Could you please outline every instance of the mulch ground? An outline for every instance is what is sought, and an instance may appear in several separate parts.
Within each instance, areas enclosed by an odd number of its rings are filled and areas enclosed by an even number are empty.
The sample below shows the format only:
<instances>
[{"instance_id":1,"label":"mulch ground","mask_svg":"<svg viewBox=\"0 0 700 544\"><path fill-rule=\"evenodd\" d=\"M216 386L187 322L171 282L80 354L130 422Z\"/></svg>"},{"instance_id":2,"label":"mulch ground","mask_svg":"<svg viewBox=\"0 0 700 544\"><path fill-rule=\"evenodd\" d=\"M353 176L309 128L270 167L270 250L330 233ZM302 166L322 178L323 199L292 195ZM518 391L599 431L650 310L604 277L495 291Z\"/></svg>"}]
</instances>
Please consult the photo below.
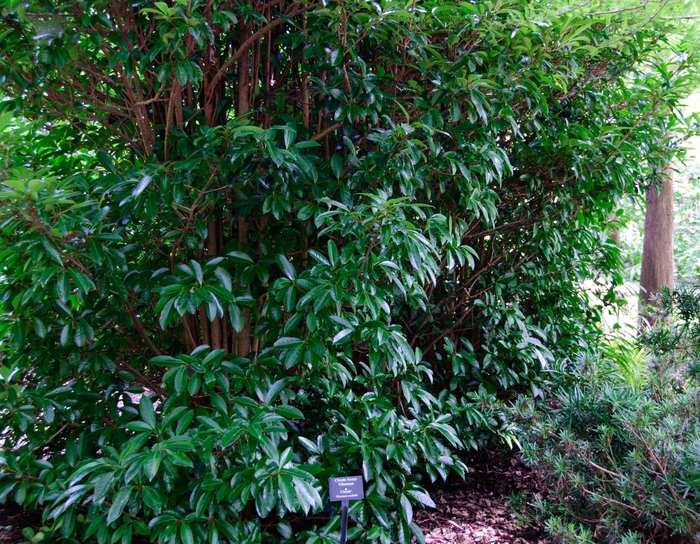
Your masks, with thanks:
<instances>
[{"instance_id":1,"label":"mulch ground","mask_svg":"<svg viewBox=\"0 0 700 544\"><path fill-rule=\"evenodd\" d=\"M0 505L0 544L16 544L27 541L27 538L23 536L22 531L24 527L31 527L38 529L41 525L41 518L40 514L31 512L26 512L14 504L10 504L8 500L8 504Z\"/></svg>"},{"instance_id":2,"label":"mulch ground","mask_svg":"<svg viewBox=\"0 0 700 544\"><path fill-rule=\"evenodd\" d=\"M436 504L436 509L419 510L414 518L425 534L427 544L465 544L484 543L544 544L548 542L541 527L530 527L518 521L508 501L515 493L530 496L537 492L543 493L544 485L540 475L520 462L518 457L497 452L487 452L467 461L469 471L464 480L454 479L446 484L426 487Z\"/></svg>"},{"instance_id":3,"label":"mulch ground","mask_svg":"<svg viewBox=\"0 0 700 544\"><path fill-rule=\"evenodd\" d=\"M464 480L454 479L447 483L426 487L436 504L436 509L416 510L415 520L424 532L427 544L497 544L501 543L524 544L548 544L542 529L529 527L518 521L509 504L510 497L518 492L527 495L543 491L544 486L538 474L521 463L516 456L494 452L490 454L486 452L467 460L469 471ZM37 513L28 513L10 504L0 506L0 544L16 544L26 541L21 529L28 526L38 529L42 523Z\"/></svg>"}]
</instances>

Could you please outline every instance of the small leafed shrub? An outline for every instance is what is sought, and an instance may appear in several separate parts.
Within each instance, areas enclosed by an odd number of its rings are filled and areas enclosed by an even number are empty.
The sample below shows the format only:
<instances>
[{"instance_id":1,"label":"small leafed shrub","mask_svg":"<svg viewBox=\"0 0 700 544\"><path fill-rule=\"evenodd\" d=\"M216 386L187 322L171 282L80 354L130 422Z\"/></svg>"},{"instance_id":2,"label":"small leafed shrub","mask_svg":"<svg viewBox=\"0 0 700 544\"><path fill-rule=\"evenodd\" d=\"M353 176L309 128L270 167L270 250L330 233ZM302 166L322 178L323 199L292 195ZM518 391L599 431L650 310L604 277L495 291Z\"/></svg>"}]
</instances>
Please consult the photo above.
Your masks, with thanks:
<instances>
[{"instance_id":1,"label":"small leafed shrub","mask_svg":"<svg viewBox=\"0 0 700 544\"><path fill-rule=\"evenodd\" d=\"M700 535L700 392L696 370L700 337L697 333L700 316L697 291L686 290L662 295L662 315L654 329L643 334L639 340L650 357L642 388L638 387L639 372L630 380L629 369L637 364L630 356L630 351L605 349L599 360L584 359L566 370L566 382L562 381L548 404L535 405L532 401L521 399L515 410L527 433L523 454L526 460L543 468L550 483L547 496L536 499L529 514L545 520L550 535L558 542L590 542L604 540L635 542L690 541Z\"/></svg>"}]
</instances>

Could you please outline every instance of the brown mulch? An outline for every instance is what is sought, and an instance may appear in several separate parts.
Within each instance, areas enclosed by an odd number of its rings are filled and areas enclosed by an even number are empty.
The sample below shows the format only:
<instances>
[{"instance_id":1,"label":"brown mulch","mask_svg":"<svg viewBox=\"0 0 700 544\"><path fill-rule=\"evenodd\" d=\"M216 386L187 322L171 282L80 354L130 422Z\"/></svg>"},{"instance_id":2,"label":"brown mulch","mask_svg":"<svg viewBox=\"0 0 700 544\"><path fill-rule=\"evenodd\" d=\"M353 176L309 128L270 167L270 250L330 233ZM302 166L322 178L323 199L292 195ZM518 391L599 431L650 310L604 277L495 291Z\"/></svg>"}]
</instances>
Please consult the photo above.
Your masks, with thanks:
<instances>
[{"instance_id":1,"label":"brown mulch","mask_svg":"<svg viewBox=\"0 0 700 544\"><path fill-rule=\"evenodd\" d=\"M29 539L23 536L22 531L25 527L31 527L38 530L41 525L41 518L39 513L33 512L26 512L15 504L8 500L7 504L0 505L0 544L17 544L21 542L25 542Z\"/></svg>"},{"instance_id":2,"label":"brown mulch","mask_svg":"<svg viewBox=\"0 0 700 544\"><path fill-rule=\"evenodd\" d=\"M427 544L497 544L501 543L522 544L548 544L542 529L529 527L518 521L509 504L509 499L514 492L530 495L545 488L538 474L521 463L517 457L497 452L486 452L466 461L469 471L464 480L453 477L447 484L425 485L436 504L436 509L417 510L414 518L424 533ZM17 544L27 540L22 534L22 529L29 526L37 530L42 525L39 513L27 513L9 502L0 506L0 544Z\"/></svg>"},{"instance_id":3,"label":"brown mulch","mask_svg":"<svg viewBox=\"0 0 700 544\"><path fill-rule=\"evenodd\" d=\"M454 479L445 484L426 487L438 508L417 511L415 518L425 535L427 544L466 544L483 543L544 544L548 542L541 527L529 527L518 520L509 504L510 496L520 493L526 496L543 491L544 485L539 474L521 463L518 457L494 452L490 454L486 453L467 461L469 471L464 480Z\"/></svg>"}]
</instances>

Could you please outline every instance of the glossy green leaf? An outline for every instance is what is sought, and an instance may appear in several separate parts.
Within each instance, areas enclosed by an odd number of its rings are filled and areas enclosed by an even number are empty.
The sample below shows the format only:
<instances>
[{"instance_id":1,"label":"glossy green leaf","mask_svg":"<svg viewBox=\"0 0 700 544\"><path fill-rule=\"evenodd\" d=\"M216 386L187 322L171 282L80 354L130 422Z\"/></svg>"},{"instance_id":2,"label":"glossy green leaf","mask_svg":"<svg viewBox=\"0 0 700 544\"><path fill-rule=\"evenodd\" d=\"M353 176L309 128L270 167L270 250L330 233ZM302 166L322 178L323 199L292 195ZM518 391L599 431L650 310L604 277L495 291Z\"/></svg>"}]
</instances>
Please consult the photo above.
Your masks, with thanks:
<instances>
[{"instance_id":1,"label":"glossy green leaf","mask_svg":"<svg viewBox=\"0 0 700 544\"><path fill-rule=\"evenodd\" d=\"M343 168L343 160L342 156L338 154L334 154L330 162L332 171L334 175L337 179L341 179Z\"/></svg>"},{"instance_id":2,"label":"glossy green leaf","mask_svg":"<svg viewBox=\"0 0 700 544\"><path fill-rule=\"evenodd\" d=\"M147 395L143 395L139 402L139 409L142 420L147 424L150 429L155 429L156 425L156 416L153 403Z\"/></svg>"},{"instance_id":3,"label":"glossy green leaf","mask_svg":"<svg viewBox=\"0 0 700 544\"><path fill-rule=\"evenodd\" d=\"M132 196L137 197L148 187L152 180L152 175L144 175L139 181L137 185L132 192Z\"/></svg>"},{"instance_id":4,"label":"glossy green leaf","mask_svg":"<svg viewBox=\"0 0 700 544\"><path fill-rule=\"evenodd\" d=\"M337 333L333 338L332 342L335 344L340 344L344 343L348 341L352 338L353 329L347 328L349 329L344 329Z\"/></svg>"},{"instance_id":5,"label":"glossy green leaf","mask_svg":"<svg viewBox=\"0 0 700 544\"><path fill-rule=\"evenodd\" d=\"M68 270L68 272L74 283L79 288L82 293L86 294L92 289L96 288L94 282L83 273L72 268Z\"/></svg>"},{"instance_id":6,"label":"glossy green leaf","mask_svg":"<svg viewBox=\"0 0 700 544\"><path fill-rule=\"evenodd\" d=\"M193 531L189 523L183 521L180 525L179 533L181 540L183 544L195 544L195 540Z\"/></svg>"},{"instance_id":7,"label":"glossy green leaf","mask_svg":"<svg viewBox=\"0 0 700 544\"><path fill-rule=\"evenodd\" d=\"M293 281L295 280L297 275L294 267L288 259L283 255L279 254L275 256L275 258L277 263L282 270L286 277Z\"/></svg>"},{"instance_id":8,"label":"glossy green leaf","mask_svg":"<svg viewBox=\"0 0 700 544\"><path fill-rule=\"evenodd\" d=\"M233 304L229 306L229 312L231 324L236 332L241 332L244 326L244 319L242 309L237 305Z\"/></svg>"},{"instance_id":9,"label":"glossy green leaf","mask_svg":"<svg viewBox=\"0 0 700 544\"><path fill-rule=\"evenodd\" d=\"M307 513L321 507L322 503L321 498L317 491L312 484L304 480L296 478L293 478L293 482L295 490L296 496L303 511Z\"/></svg>"},{"instance_id":10,"label":"glossy green leaf","mask_svg":"<svg viewBox=\"0 0 700 544\"><path fill-rule=\"evenodd\" d=\"M274 408L275 412L289 419L298 419L303 420L304 416L302 412L297 408L289 405L279 405Z\"/></svg>"},{"instance_id":11,"label":"glossy green leaf","mask_svg":"<svg viewBox=\"0 0 700 544\"><path fill-rule=\"evenodd\" d=\"M277 501L277 491L273 482L270 478L262 487L255 498L256 511L261 518L265 518L271 511Z\"/></svg>"},{"instance_id":12,"label":"glossy green leaf","mask_svg":"<svg viewBox=\"0 0 700 544\"><path fill-rule=\"evenodd\" d=\"M131 486L123 486L115 494L112 500L112 502L107 515L107 523L108 525L119 519L124 509L130 498L132 490Z\"/></svg>"}]
</instances>

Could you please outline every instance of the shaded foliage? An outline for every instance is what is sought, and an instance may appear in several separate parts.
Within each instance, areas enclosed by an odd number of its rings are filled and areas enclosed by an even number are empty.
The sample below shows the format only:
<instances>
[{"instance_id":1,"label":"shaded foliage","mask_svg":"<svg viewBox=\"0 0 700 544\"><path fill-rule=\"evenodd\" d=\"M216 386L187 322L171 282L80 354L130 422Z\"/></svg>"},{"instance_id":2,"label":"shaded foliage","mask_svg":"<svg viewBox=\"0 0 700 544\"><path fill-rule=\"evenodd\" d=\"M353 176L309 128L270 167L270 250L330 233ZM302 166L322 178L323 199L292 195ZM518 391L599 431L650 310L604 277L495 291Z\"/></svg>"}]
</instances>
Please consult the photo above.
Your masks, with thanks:
<instances>
[{"instance_id":1,"label":"shaded foliage","mask_svg":"<svg viewBox=\"0 0 700 544\"><path fill-rule=\"evenodd\" d=\"M621 339L596 360L583 360L552 375L557 390L556 401L536 407L523 398L514 409L529 434L524 453L526 458L544 468L551 483L549 496L535 501L528 515L546 520L548 531L556 542L590 542L615 539L624 542L692 541L700 529L699 501L700 459L698 360L700 353L700 298L696 289L683 289L672 293L666 289L661 293L655 326L644 332L639 342L645 351L636 351L629 340Z\"/></svg>"},{"instance_id":2,"label":"shaded foliage","mask_svg":"<svg viewBox=\"0 0 700 544\"><path fill-rule=\"evenodd\" d=\"M581 288L585 278L618 280L619 250L602 234L620 195L652 183L678 142L673 130L684 130L675 108L694 72L694 55L680 54L668 62L657 59L668 22L640 9L589 16L521 1L460 3L268 2L88 2L28 3L6 0L0 9L3 166L2 176L3 386L1 498L44 509L48 535L68 541L129 542L138 535L160 542L335 541L339 517L304 532L288 520L324 507L326 477L362 472L367 498L350 509L359 527L350 537L387 542L421 539L412 508L433 503L420 482L465 471L458 452L496 437L512 442L514 431L493 400L516 391L540 392L541 373L552 361L589 351L600 317Z\"/></svg>"}]
</instances>

